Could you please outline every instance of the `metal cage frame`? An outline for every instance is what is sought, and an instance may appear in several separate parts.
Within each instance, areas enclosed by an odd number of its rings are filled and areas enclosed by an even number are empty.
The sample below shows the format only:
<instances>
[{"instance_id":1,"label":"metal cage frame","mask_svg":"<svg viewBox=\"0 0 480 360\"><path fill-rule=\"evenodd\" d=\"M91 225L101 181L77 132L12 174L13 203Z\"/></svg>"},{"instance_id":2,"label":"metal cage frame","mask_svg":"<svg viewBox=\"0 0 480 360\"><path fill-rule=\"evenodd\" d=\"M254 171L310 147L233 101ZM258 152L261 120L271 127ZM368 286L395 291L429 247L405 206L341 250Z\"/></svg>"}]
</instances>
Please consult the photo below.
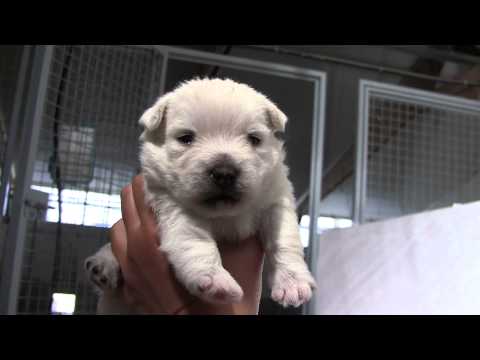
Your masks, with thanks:
<instances>
[{"instance_id":1,"label":"metal cage frame","mask_svg":"<svg viewBox=\"0 0 480 360\"><path fill-rule=\"evenodd\" d=\"M368 145L369 125L369 101L372 96L380 96L384 99L388 99L396 101L402 100L417 105L430 106L449 110L468 111L480 113L480 101L470 100L464 98L447 95L396 85L361 79L359 83L358 110L356 152L355 177L354 199L353 206L353 223L360 224L364 223L365 219L364 220L367 198Z\"/></svg>"},{"instance_id":2,"label":"metal cage frame","mask_svg":"<svg viewBox=\"0 0 480 360\"><path fill-rule=\"evenodd\" d=\"M25 230L26 222L23 214L25 210L25 198L32 180L35 157L35 151L38 141L46 93L46 89L54 45L34 46L33 68L29 86L30 91L28 97L26 107L27 111L24 117L25 130L23 136L24 152L22 156L22 166L19 170L17 185L12 201L12 220L10 224L6 243L0 288L0 314L15 314L17 306L22 267L22 257L25 244ZM205 64L311 82L314 86L314 109L313 113L311 159L309 216L314 221L310 221L308 262L311 269L315 269L318 255L318 239L316 235L318 208L320 200L323 162L323 146L324 142L326 85L327 77L325 72L299 67L232 56L223 55L194 50L158 45L130 45L128 46L153 49L162 55L162 64L159 88L161 94L165 93L165 84L169 59ZM307 314L314 311L314 297L307 308ZM6 194L0 194L4 199Z\"/></svg>"}]
</instances>

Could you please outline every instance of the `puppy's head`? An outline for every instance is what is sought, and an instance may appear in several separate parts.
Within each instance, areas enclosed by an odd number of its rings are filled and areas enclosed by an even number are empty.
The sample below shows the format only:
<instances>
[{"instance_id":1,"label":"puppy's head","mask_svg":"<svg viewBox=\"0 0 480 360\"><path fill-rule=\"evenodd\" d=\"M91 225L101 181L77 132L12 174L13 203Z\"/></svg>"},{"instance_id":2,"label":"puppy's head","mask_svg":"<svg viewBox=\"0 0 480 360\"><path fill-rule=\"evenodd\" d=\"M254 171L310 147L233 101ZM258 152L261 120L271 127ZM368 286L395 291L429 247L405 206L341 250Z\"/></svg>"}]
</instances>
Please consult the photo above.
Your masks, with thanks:
<instances>
[{"instance_id":1,"label":"puppy's head","mask_svg":"<svg viewBox=\"0 0 480 360\"><path fill-rule=\"evenodd\" d=\"M153 191L156 185L167 191L184 206L206 217L233 216L247 209L249 205L261 198L263 191L271 185L275 170L284 159L283 144L278 135L283 133L288 118L267 98L246 85L229 80L211 79L196 79L183 84L174 91L163 96L149 109L145 112L140 121L145 130L141 138L143 142L141 158L146 179Z\"/></svg>"}]
</instances>

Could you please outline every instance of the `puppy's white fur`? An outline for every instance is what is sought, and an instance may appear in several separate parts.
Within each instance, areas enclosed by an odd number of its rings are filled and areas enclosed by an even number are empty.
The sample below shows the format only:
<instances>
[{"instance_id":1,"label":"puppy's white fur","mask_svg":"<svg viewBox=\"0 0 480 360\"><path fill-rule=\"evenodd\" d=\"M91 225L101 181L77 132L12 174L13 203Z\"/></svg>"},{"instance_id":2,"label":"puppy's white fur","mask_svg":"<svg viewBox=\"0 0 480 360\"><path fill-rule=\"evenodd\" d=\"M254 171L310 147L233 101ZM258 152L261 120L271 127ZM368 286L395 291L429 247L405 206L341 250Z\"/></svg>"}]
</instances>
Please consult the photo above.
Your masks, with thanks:
<instances>
[{"instance_id":1,"label":"puppy's white fur","mask_svg":"<svg viewBox=\"0 0 480 360\"><path fill-rule=\"evenodd\" d=\"M272 298L285 306L298 306L309 300L315 283L305 263L300 238L292 186L288 178L288 170L284 162L285 156L282 143L275 134L284 131L287 118L270 100L250 87L230 80L210 79L196 79L183 84L173 91L161 97L139 120L144 129L141 139L141 162L145 183L146 201L153 209L160 227L161 250L166 253L178 279L191 293L209 302L239 302L243 295L242 289L222 265L217 242L238 242L256 234L263 243L266 252L267 278L272 290ZM211 167L227 158L239 171L236 189L240 195L236 202L222 201L205 202L212 192L212 183L208 174ZM190 145L179 142L179 137L186 133L195 135ZM248 140L251 134L262 141L255 146Z\"/></svg>"}]
</instances>

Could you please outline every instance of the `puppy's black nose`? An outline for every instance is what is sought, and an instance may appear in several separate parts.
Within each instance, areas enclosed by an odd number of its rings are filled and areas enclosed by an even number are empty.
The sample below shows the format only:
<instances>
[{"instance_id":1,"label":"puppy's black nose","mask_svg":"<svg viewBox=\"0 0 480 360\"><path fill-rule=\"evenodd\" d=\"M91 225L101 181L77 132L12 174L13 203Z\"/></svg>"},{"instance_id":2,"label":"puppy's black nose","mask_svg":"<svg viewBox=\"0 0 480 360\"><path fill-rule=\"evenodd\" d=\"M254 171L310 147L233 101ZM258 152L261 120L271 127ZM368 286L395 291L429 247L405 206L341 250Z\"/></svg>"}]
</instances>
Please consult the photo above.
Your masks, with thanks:
<instances>
[{"instance_id":1,"label":"puppy's black nose","mask_svg":"<svg viewBox=\"0 0 480 360\"><path fill-rule=\"evenodd\" d=\"M209 174L212 181L215 185L222 189L227 189L232 188L235 184L239 175L239 170L235 166L231 164L226 163L218 165L211 169Z\"/></svg>"}]
</instances>

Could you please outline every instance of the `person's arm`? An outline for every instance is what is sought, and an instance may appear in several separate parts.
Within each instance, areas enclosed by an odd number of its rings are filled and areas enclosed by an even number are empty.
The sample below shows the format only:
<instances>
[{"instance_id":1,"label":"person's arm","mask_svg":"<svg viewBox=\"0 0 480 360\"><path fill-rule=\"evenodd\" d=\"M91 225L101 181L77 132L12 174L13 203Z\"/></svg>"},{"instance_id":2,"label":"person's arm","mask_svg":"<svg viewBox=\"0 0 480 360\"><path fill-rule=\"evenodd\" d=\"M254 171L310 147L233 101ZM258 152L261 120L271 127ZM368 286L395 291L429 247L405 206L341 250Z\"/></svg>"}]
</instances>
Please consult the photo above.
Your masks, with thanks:
<instances>
[{"instance_id":1,"label":"person's arm","mask_svg":"<svg viewBox=\"0 0 480 360\"><path fill-rule=\"evenodd\" d=\"M165 256L158 248L161 241L158 237L157 225L153 213L144 202L143 177L137 176L130 185L123 189L121 196L122 206L122 219L112 227L111 232L112 250L120 264L124 280L123 291L125 299L128 303L137 307L146 313L155 314L237 314L254 315L258 313L261 291L261 284L264 252L259 241L255 238L247 239L238 246L219 246L224 266L237 281L244 291L244 297L240 303L221 305L207 304L190 295L177 281Z\"/></svg>"}]
</instances>

